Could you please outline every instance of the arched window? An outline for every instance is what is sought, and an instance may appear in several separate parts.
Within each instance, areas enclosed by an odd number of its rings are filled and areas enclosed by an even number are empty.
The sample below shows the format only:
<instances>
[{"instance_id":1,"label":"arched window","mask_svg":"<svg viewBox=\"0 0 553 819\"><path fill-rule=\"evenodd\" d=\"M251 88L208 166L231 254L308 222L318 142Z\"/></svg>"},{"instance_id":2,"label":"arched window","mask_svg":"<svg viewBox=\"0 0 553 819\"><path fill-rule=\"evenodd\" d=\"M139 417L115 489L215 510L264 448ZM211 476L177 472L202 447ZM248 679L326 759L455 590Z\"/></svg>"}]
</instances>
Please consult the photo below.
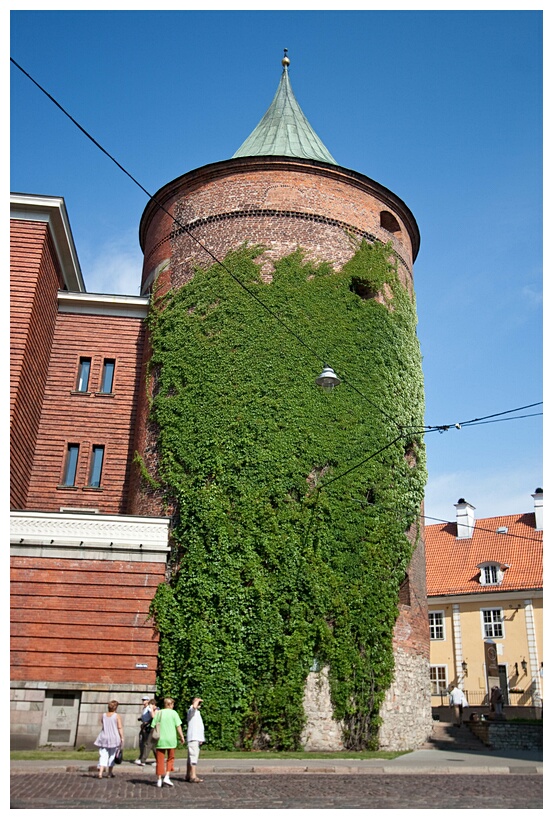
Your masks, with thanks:
<instances>
[{"instance_id":1,"label":"arched window","mask_svg":"<svg viewBox=\"0 0 553 819\"><path fill-rule=\"evenodd\" d=\"M396 234L401 233L401 229L399 224L397 220L391 212L387 211L380 211L380 226L389 232Z\"/></svg>"}]
</instances>

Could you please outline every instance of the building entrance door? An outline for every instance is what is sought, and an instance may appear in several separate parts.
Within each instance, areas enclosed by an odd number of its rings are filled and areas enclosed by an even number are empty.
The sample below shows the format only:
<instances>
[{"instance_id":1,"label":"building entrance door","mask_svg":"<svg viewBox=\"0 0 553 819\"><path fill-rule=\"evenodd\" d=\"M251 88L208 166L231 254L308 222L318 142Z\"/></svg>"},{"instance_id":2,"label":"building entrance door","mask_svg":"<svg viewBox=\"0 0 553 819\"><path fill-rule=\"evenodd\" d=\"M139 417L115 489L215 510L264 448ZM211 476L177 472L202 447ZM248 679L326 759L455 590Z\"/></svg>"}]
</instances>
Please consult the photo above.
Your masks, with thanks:
<instances>
[{"instance_id":1,"label":"building entrance door","mask_svg":"<svg viewBox=\"0 0 553 819\"><path fill-rule=\"evenodd\" d=\"M71 746L75 744L80 705L80 692L68 691L54 691L46 692L42 725L39 744L44 745L49 744L56 745Z\"/></svg>"}]
</instances>

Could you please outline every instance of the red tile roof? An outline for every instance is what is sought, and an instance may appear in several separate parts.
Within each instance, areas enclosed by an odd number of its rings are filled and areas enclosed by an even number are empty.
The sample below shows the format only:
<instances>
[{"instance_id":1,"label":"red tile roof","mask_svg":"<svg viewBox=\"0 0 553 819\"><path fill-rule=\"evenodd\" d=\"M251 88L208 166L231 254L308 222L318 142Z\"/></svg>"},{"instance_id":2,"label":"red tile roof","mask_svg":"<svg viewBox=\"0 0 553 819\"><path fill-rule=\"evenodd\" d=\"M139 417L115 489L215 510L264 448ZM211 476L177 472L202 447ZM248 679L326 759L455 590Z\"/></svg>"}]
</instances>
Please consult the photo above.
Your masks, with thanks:
<instances>
[{"instance_id":1,"label":"red tile roof","mask_svg":"<svg viewBox=\"0 0 553 819\"><path fill-rule=\"evenodd\" d=\"M472 538L457 539L457 523L445 523L426 526L425 531L428 597L434 596L505 591L539 589L543 588L543 531L536 531L534 513L502 516L476 520ZM484 586L479 583L480 572L476 565L487 562L496 562L506 567L501 584ZM499 527L507 527L507 534L495 532Z\"/></svg>"}]
</instances>

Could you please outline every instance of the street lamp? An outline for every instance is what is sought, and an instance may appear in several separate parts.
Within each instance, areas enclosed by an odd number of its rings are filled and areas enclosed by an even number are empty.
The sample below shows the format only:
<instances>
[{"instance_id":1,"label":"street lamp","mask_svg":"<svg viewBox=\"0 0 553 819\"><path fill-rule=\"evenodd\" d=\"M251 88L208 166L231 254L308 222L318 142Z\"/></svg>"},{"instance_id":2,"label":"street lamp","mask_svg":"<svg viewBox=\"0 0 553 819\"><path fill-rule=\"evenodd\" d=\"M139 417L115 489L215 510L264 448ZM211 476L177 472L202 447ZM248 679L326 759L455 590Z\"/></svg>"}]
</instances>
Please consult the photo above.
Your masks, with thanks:
<instances>
[{"instance_id":1,"label":"street lamp","mask_svg":"<svg viewBox=\"0 0 553 819\"><path fill-rule=\"evenodd\" d=\"M325 392L331 392L334 387L339 385L341 381L332 368L325 365L320 375L316 378L315 383L316 385L321 387Z\"/></svg>"}]
</instances>

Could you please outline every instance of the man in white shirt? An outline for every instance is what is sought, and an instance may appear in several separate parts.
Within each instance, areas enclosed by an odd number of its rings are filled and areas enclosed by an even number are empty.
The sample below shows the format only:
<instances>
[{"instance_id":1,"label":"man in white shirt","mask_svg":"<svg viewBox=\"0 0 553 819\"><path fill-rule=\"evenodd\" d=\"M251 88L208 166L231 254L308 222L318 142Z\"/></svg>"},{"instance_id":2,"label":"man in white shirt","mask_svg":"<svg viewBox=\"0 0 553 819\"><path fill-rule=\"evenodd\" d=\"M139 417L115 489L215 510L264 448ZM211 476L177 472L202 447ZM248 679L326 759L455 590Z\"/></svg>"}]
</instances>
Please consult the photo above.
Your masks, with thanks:
<instances>
[{"instance_id":1,"label":"man in white shirt","mask_svg":"<svg viewBox=\"0 0 553 819\"><path fill-rule=\"evenodd\" d=\"M460 727L462 723L463 708L468 707L468 703L464 693L458 686L454 686L450 691L450 706L454 709L457 727Z\"/></svg>"},{"instance_id":2,"label":"man in white shirt","mask_svg":"<svg viewBox=\"0 0 553 819\"><path fill-rule=\"evenodd\" d=\"M199 758L200 746L205 741L203 720L200 711L201 705L203 702L202 698L195 697L192 702L187 714L187 742L188 752L186 781L195 783L204 781L196 776L196 766Z\"/></svg>"}]
</instances>

